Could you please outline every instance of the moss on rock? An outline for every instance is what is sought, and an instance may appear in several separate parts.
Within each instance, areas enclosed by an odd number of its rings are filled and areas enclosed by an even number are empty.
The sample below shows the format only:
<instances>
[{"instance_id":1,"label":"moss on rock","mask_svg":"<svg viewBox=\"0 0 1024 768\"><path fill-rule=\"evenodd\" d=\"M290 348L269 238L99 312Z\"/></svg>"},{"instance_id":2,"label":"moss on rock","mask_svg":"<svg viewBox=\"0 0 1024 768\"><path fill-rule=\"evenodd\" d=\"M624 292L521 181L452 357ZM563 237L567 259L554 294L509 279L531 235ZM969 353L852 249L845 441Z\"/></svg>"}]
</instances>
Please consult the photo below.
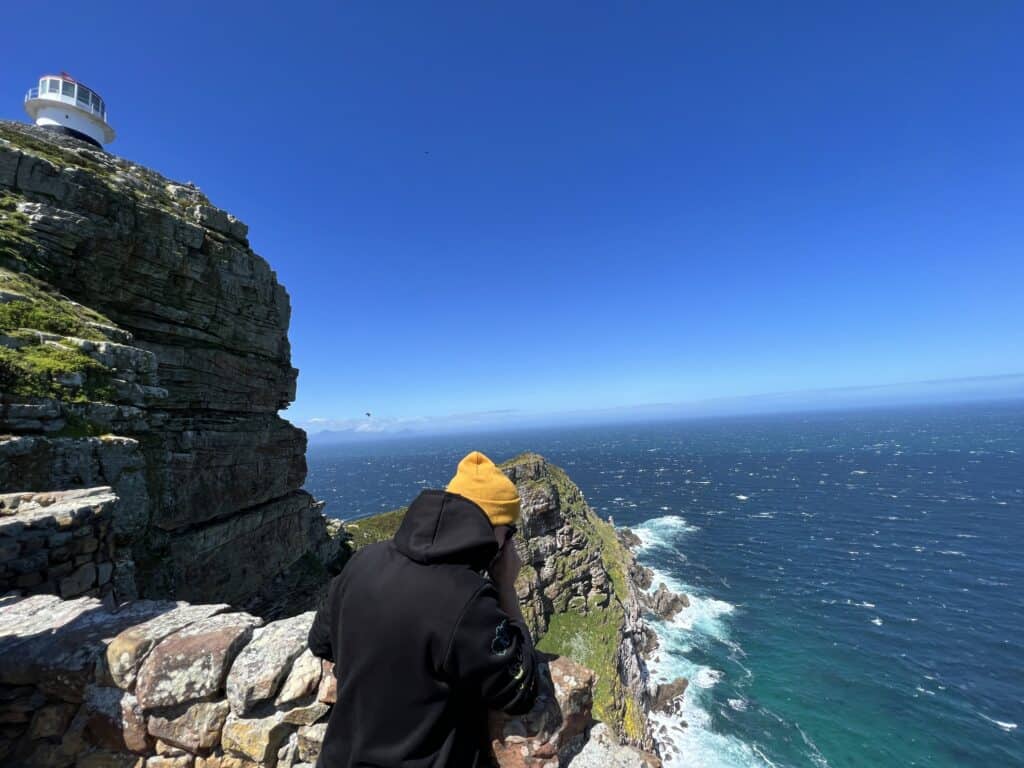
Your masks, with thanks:
<instances>
[{"instance_id":1,"label":"moss on rock","mask_svg":"<svg viewBox=\"0 0 1024 768\"><path fill-rule=\"evenodd\" d=\"M27 397L51 397L69 402L112 401L116 394L111 382L111 371L79 350L54 342L46 342L13 349L0 346L0 391Z\"/></svg>"},{"instance_id":2,"label":"moss on rock","mask_svg":"<svg viewBox=\"0 0 1024 768\"><path fill-rule=\"evenodd\" d=\"M46 283L32 276L0 267L0 302L0 332L28 329L93 340L103 340L104 336L95 329L95 325L113 326L112 322L107 317L76 302L56 291Z\"/></svg>"}]
</instances>

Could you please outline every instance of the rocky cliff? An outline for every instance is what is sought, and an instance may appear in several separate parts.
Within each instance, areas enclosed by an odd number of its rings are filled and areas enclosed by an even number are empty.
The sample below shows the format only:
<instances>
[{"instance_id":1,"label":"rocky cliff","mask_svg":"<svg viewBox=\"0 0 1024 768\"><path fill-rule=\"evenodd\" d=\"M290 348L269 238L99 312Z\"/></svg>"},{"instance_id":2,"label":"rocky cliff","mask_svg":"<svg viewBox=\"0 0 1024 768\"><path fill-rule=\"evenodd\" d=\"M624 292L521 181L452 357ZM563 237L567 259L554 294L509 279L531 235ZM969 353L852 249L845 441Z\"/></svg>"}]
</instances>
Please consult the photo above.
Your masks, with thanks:
<instances>
[{"instance_id":1,"label":"rocky cliff","mask_svg":"<svg viewBox=\"0 0 1024 768\"><path fill-rule=\"evenodd\" d=\"M289 298L266 262L249 248L245 224L216 208L191 184L179 184L68 137L0 121L0 762L6 765L286 768L314 761L333 694L334 675L304 648L312 604L351 546L392 535L402 511L359 521L344 532L305 491L305 435L276 414L294 395L296 375L288 355ZM494 720L494 748L502 766L655 766L647 715L659 692L650 690L644 657L655 641L641 614L651 608L643 573L610 525L597 518L566 474L536 455L523 455L502 467L520 488L524 504L523 537L518 542L525 565L517 586L525 615L543 650L551 652L552 692L528 717Z\"/></svg>"},{"instance_id":2,"label":"rocky cliff","mask_svg":"<svg viewBox=\"0 0 1024 768\"><path fill-rule=\"evenodd\" d=\"M119 601L137 596L240 602L254 598L269 580L305 557L321 562L336 555L317 504L301 489L305 476L305 435L276 414L294 398L297 371L289 364L289 298L265 260L250 249L245 224L213 206L194 185L173 183L149 170L58 134L19 124L0 121L0 493L16 494L0 502L0 586L72 596L116 594ZM107 487L112 496L72 552L60 540L64 527L5 525L3 515L26 503L39 507L63 501L50 491Z\"/></svg>"},{"instance_id":3,"label":"rocky cliff","mask_svg":"<svg viewBox=\"0 0 1024 768\"><path fill-rule=\"evenodd\" d=\"M501 465L501 469L516 483L523 501L522 535L515 540L524 565L516 586L525 618L542 650L570 658L595 672L594 716L607 725L619 740L647 749L653 747L647 717L654 693L650 685L644 656L656 645L655 634L643 619L646 585L638 582L644 571L616 535L612 525L600 519L587 504L581 491L561 469L535 454L524 454ZM391 537L400 524L404 509L352 522L348 527L355 546Z\"/></svg>"}]
</instances>

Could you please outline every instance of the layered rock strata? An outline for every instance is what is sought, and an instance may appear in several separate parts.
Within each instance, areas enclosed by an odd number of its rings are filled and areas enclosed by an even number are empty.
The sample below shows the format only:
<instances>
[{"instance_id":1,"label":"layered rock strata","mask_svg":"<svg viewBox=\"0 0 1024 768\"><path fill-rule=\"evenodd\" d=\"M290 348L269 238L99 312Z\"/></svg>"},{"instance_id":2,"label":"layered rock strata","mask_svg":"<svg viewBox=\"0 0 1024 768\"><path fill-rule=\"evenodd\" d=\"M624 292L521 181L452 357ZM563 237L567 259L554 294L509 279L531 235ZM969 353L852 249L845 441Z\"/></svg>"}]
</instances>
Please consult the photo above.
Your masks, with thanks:
<instances>
[{"instance_id":1,"label":"layered rock strata","mask_svg":"<svg viewBox=\"0 0 1024 768\"><path fill-rule=\"evenodd\" d=\"M174 183L149 170L63 136L25 125L0 121L0 494L109 487L116 497L109 523L118 600L140 596L240 602L254 597L267 582L309 554L332 558L324 518L312 498L300 490L305 478L305 435L276 414L294 398L296 376L288 345L289 298L265 260L250 249L246 225L215 207L194 185Z\"/></svg>"}]
</instances>

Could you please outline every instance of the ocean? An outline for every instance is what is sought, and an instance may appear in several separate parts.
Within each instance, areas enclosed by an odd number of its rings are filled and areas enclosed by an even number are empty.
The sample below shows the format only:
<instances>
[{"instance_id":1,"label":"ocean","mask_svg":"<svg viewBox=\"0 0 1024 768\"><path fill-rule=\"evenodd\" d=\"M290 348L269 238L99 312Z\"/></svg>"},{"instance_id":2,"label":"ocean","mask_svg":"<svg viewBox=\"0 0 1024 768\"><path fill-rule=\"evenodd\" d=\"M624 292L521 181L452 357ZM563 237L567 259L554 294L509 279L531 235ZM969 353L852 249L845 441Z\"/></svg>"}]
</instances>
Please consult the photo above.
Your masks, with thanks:
<instances>
[{"instance_id":1,"label":"ocean","mask_svg":"<svg viewBox=\"0 0 1024 768\"><path fill-rule=\"evenodd\" d=\"M327 513L345 520L404 505L423 487L443 487L463 453L478 448L499 462L525 450L537 451L566 470L598 513L636 531L644 543L638 557L671 587L691 595L691 606L670 623L657 625L662 647L650 668L657 679L690 678L681 719L658 716L669 737L667 768L846 767L1002 768L1024 765L1024 411L1024 402L965 406L752 417L390 440L372 443L310 446L308 490L328 502Z\"/></svg>"}]
</instances>

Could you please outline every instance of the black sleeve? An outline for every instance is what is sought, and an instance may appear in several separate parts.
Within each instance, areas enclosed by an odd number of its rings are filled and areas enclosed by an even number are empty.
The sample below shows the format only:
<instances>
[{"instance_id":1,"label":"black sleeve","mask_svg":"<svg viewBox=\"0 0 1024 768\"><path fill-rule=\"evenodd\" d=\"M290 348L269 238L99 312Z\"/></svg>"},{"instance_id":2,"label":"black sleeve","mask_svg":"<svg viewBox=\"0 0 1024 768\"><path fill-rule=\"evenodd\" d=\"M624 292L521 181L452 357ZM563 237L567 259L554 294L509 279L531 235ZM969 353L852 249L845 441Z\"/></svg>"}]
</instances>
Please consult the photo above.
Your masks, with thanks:
<instances>
[{"instance_id":1,"label":"black sleeve","mask_svg":"<svg viewBox=\"0 0 1024 768\"><path fill-rule=\"evenodd\" d=\"M308 645L312 653L316 656L334 662L334 656L331 641L331 631L333 624L333 607L336 597L335 592L336 582L339 577L335 577L330 584L326 599L317 611L308 635Z\"/></svg>"},{"instance_id":2,"label":"black sleeve","mask_svg":"<svg viewBox=\"0 0 1024 768\"><path fill-rule=\"evenodd\" d=\"M513 714L523 714L529 711L536 699L538 670L530 633L524 625L512 619L500 609L496 589L489 582L477 592L467 605L454 631L443 668L455 684L476 694L487 708Z\"/></svg>"}]
</instances>

